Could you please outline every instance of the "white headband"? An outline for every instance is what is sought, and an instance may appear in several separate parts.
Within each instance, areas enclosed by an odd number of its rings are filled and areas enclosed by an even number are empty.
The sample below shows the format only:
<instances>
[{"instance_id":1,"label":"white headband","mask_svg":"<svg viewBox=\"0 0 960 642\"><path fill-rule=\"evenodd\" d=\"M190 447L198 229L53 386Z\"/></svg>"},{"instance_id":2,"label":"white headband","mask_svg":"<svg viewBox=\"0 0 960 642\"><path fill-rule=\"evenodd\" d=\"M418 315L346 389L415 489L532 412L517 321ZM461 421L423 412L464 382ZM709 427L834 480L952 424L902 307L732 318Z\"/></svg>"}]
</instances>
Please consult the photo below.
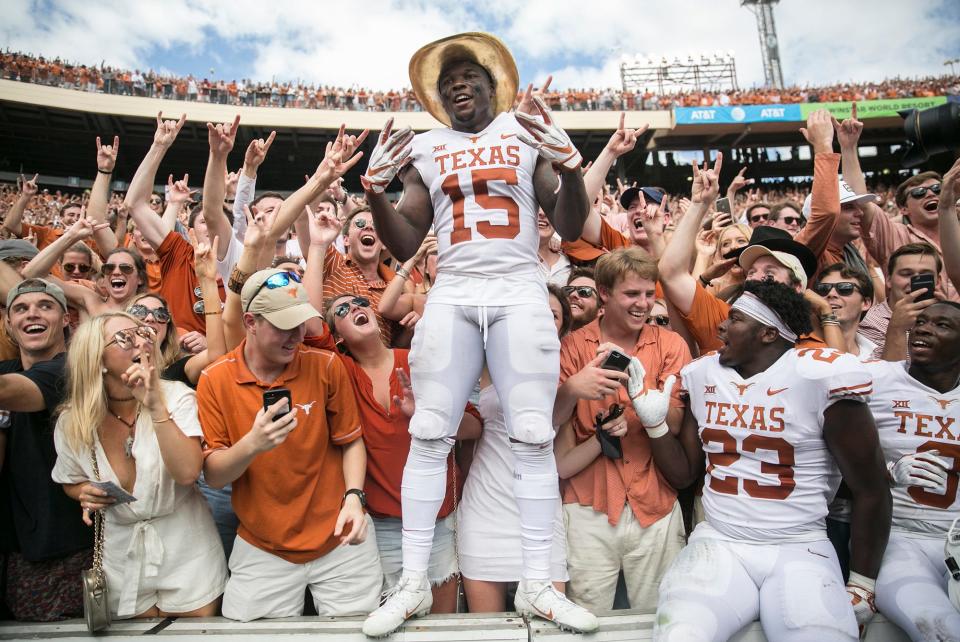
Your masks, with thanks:
<instances>
[{"instance_id":1,"label":"white headband","mask_svg":"<svg viewBox=\"0 0 960 642\"><path fill-rule=\"evenodd\" d=\"M791 331L777 314L760 299L755 295L749 292L745 292L732 304L731 309L736 309L764 325L772 327L778 331L779 335L791 343L796 343L798 338L796 334Z\"/></svg>"}]
</instances>

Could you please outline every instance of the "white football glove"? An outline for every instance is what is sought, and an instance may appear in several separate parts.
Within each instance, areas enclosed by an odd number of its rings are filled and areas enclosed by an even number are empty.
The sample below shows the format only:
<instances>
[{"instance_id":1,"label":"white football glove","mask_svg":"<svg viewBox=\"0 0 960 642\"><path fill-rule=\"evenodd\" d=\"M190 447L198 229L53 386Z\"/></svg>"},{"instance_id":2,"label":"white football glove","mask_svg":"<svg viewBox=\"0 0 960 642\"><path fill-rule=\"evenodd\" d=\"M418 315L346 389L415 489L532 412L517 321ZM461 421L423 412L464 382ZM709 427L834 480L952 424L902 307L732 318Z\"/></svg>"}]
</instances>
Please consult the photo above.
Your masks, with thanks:
<instances>
[{"instance_id":1,"label":"white football glove","mask_svg":"<svg viewBox=\"0 0 960 642\"><path fill-rule=\"evenodd\" d=\"M520 125L528 132L529 136L519 134L518 138L525 143L538 150L539 155L554 164L559 165L568 170L577 170L582 164L582 156L573 144L568 134L555 123L550 110L540 96L533 96L533 100L540 112L540 117L534 116L518 111L515 115Z\"/></svg>"},{"instance_id":2,"label":"white football glove","mask_svg":"<svg viewBox=\"0 0 960 642\"><path fill-rule=\"evenodd\" d=\"M657 438L664 435L669 431L666 420L670 405L671 393L676 381L676 375L670 375L666 380L662 391L651 389L636 396L631 395L631 401L635 412L650 438ZM633 375L628 383L628 392L632 387ZM628 369L633 366L632 362ZM642 385L642 376L640 380Z\"/></svg>"},{"instance_id":3,"label":"white football glove","mask_svg":"<svg viewBox=\"0 0 960 642\"><path fill-rule=\"evenodd\" d=\"M875 580L851 571L846 587L861 635L865 626L877 612L874 601L875 591Z\"/></svg>"},{"instance_id":4,"label":"white football glove","mask_svg":"<svg viewBox=\"0 0 960 642\"><path fill-rule=\"evenodd\" d=\"M377 140L377 144L371 153L366 173L360 178L364 189L379 193L383 193L402 167L407 163L412 152L413 130L409 126L392 132L393 119L391 118L387 123Z\"/></svg>"},{"instance_id":5,"label":"white football glove","mask_svg":"<svg viewBox=\"0 0 960 642\"><path fill-rule=\"evenodd\" d=\"M906 486L916 486L929 489L943 489L947 483L948 471L951 467L946 461L940 458L938 450L929 450L905 455L887 466L891 477L897 485Z\"/></svg>"}]
</instances>

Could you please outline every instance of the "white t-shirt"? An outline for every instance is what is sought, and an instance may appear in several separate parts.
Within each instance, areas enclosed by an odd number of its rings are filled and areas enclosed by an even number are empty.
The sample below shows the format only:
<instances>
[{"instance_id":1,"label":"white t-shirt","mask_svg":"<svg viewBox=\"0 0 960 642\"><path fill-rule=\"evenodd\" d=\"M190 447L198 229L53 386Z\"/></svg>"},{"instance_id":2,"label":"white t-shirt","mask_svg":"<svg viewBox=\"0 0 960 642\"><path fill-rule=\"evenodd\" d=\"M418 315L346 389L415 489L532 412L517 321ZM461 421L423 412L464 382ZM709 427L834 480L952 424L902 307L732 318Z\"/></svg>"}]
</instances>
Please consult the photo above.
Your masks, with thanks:
<instances>
[{"instance_id":1,"label":"white t-shirt","mask_svg":"<svg viewBox=\"0 0 960 642\"><path fill-rule=\"evenodd\" d=\"M684 387L690 395L690 409L696 419L707 463L702 502L708 522L718 531L735 540L767 542L824 538L828 502L835 496L841 478L822 436L824 411L838 400L867 401L872 387L871 377L856 357L828 349L790 349L768 369L744 380L734 369L721 366L717 354L706 355L687 365L681 372Z\"/></svg>"}]
</instances>

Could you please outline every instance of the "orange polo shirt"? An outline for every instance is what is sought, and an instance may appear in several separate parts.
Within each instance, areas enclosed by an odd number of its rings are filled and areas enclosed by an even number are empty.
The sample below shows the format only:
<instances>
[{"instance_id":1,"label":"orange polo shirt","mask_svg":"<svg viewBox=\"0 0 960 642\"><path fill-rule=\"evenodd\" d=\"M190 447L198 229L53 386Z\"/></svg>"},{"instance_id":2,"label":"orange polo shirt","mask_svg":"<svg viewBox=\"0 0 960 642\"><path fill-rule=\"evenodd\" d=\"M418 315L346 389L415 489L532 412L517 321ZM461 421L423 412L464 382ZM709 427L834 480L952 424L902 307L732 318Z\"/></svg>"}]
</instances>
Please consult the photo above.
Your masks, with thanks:
<instances>
[{"instance_id":1,"label":"orange polo shirt","mask_svg":"<svg viewBox=\"0 0 960 642\"><path fill-rule=\"evenodd\" d=\"M617 400L608 397L602 400L579 400L571 419L578 444L595 435L594 418L598 412L607 412L612 402L624 405L629 430L621 440L624 458L616 460L600 455L587 467L561 484L563 503L591 506L595 511L607 514L610 525L616 525L626 502L642 527L647 527L671 512L676 500L676 490L669 485L654 463L648 437L630 403L625 388L620 389ZM638 342L630 353L638 358L646 369L645 382L647 387L662 388L669 375L679 376L680 369L691 361L691 354L684 340L677 333L647 324L641 332ZM599 319L564 337L562 341L560 359L560 384L575 375L595 357L601 341ZM679 408L683 406L679 396L679 380L671 394L671 407Z\"/></svg>"},{"instance_id":2,"label":"orange polo shirt","mask_svg":"<svg viewBox=\"0 0 960 642\"><path fill-rule=\"evenodd\" d=\"M370 513L378 517L401 517L401 486L403 471L410 447L409 418L398 408L385 409L374 395L373 383L366 372L350 356L340 356L352 382L357 402L367 456L366 482L364 488ZM454 497L459 498L462 491L464 476L451 453L448 459L446 493L438 518L446 517L454 510ZM402 368L409 376L408 349L393 349L394 364L389 381L390 398L401 395L401 388L395 369ZM479 414L469 403L466 411L480 419Z\"/></svg>"},{"instance_id":3,"label":"orange polo shirt","mask_svg":"<svg viewBox=\"0 0 960 642\"><path fill-rule=\"evenodd\" d=\"M730 308L729 304L706 291L700 282L696 280L694 297L689 314L684 314L678 310L677 311L700 350L701 354L716 350L722 345L718 337L718 327L728 317ZM806 348L827 347L823 340L813 335L804 335L799 338L796 348Z\"/></svg>"},{"instance_id":4,"label":"orange polo shirt","mask_svg":"<svg viewBox=\"0 0 960 642\"><path fill-rule=\"evenodd\" d=\"M283 443L271 450L256 455L246 470L232 485L232 504L240 523L237 534L250 544L293 563L301 564L319 558L337 546L339 541L333 534L345 489L341 447L361 438L361 427L350 379L340 360L331 352L313 349L301 344L294 358L275 382L260 382L246 365L244 357L245 339L238 347L206 368L201 374L197 391L199 415L205 438L205 455L233 446L250 431L265 390L284 387L290 390L298 424Z\"/></svg>"}]
</instances>

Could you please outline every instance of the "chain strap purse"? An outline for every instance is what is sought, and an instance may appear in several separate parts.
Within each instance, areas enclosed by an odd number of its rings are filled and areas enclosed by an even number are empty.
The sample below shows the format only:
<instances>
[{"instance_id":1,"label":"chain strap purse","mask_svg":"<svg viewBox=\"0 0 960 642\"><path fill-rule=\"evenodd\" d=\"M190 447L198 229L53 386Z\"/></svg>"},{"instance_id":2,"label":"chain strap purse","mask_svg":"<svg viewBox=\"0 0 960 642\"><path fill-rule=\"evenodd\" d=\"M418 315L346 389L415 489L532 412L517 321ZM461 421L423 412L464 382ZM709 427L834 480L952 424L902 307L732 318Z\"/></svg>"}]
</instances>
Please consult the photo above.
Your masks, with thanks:
<instances>
[{"instance_id":1,"label":"chain strap purse","mask_svg":"<svg viewBox=\"0 0 960 642\"><path fill-rule=\"evenodd\" d=\"M95 511L94 516L94 532L95 536L93 562L92 568L81 572L84 615L88 631L92 633L108 628L111 623L111 615L109 605L106 577L103 569L104 519L102 511ZM91 449L91 459L96 480L100 482L100 477L94 445Z\"/></svg>"}]
</instances>

